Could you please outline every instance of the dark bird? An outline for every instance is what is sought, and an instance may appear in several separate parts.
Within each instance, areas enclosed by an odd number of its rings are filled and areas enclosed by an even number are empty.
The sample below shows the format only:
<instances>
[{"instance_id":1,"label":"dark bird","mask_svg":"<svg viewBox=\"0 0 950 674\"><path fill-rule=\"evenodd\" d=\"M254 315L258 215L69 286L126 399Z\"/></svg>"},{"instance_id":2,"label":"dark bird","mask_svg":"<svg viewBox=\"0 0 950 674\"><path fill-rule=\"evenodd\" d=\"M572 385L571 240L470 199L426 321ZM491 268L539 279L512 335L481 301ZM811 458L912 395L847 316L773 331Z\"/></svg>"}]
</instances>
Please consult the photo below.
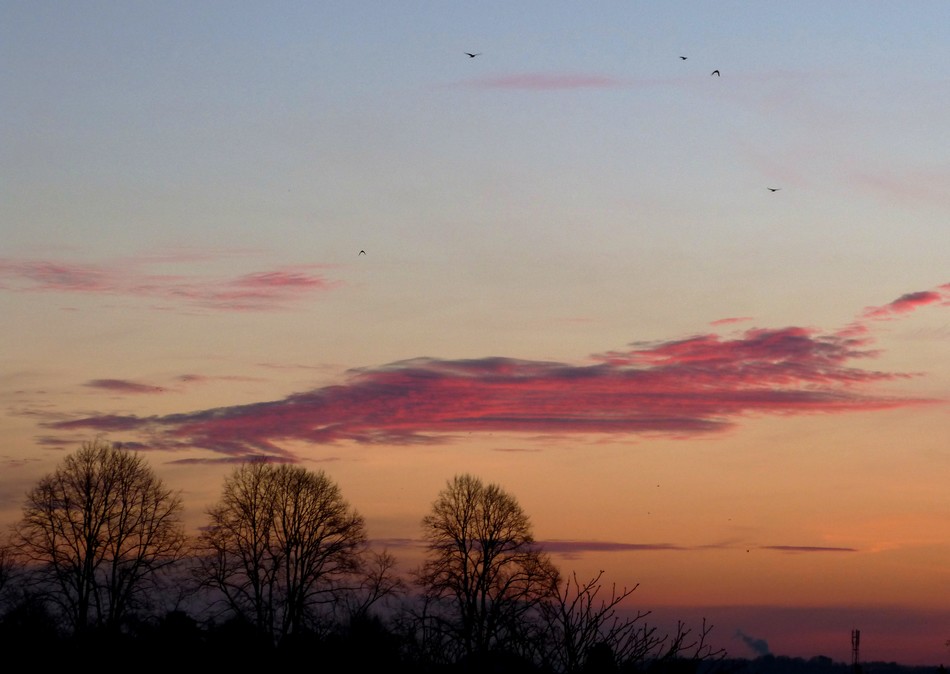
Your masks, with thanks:
<instances>
[{"instance_id":1,"label":"dark bird","mask_svg":"<svg viewBox=\"0 0 950 674\"><path fill-rule=\"evenodd\" d=\"M768 187L767 189L772 192L775 192L780 190L782 188L774 188Z\"/></svg>"},{"instance_id":2,"label":"dark bird","mask_svg":"<svg viewBox=\"0 0 950 674\"><path fill-rule=\"evenodd\" d=\"M474 58L477 56L481 55L481 53L472 53L466 52L466 55L470 57L470 58Z\"/></svg>"},{"instance_id":3,"label":"dark bird","mask_svg":"<svg viewBox=\"0 0 950 674\"><path fill-rule=\"evenodd\" d=\"M683 60L687 60L687 57L683 56L679 56L680 59Z\"/></svg>"},{"instance_id":4,"label":"dark bird","mask_svg":"<svg viewBox=\"0 0 950 674\"><path fill-rule=\"evenodd\" d=\"M358 256L361 255L366 255L365 250L360 250L358 254Z\"/></svg>"},{"instance_id":5,"label":"dark bird","mask_svg":"<svg viewBox=\"0 0 950 674\"><path fill-rule=\"evenodd\" d=\"M712 71L711 75L721 76L720 73L719 69Z\"/></svg>"}]
</instances>

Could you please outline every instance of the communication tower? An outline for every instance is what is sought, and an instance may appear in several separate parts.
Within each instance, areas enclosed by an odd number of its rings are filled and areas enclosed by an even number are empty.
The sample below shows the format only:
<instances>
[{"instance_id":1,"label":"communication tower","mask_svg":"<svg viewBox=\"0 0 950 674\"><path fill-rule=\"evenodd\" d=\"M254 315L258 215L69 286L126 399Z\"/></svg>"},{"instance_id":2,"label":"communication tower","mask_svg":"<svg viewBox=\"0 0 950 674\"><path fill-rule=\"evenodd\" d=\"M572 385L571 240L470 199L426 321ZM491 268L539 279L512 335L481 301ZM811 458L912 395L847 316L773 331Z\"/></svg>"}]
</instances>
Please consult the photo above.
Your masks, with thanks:
<instances>
[{"instance_id":1,"label":"communication tower","mask_svg":"<svg viewBox=\"0 0 950 674\"><path fill-rule=\"evenodd\" d=\"M859 674L861 670L859 657L860 635L860 630L853 628L851 637L852 647L852 672L855 674Z\"/></svg>"}]
</instances>

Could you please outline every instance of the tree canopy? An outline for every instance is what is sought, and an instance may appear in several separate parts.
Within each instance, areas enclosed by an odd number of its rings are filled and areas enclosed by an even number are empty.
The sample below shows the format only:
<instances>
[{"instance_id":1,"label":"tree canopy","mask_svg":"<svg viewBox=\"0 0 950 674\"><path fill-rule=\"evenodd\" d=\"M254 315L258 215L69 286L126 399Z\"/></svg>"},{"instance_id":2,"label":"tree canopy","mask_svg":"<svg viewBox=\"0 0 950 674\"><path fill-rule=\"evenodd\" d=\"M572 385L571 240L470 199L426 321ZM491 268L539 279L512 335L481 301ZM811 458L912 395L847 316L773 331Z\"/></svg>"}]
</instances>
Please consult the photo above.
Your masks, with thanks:
<instances>
[{"instance_id":1,"label":"tree canopy","mask_svg":"<svg viewBox=\"0 0 950 674\"><path fill-rule=\"evenodd\" d=\"M28 493L21 520L15 529L14 544L25 564L35 567L31 578L59 609L60 616L78 633L93 627L117 630L130 610L144 602L149 588L159 572L182 557L186 539L180 516L182 507L180 497L167 488L139 454L125 451L110 443L97 440L83 444L77 452L66 457L54 472L46 476Z\"/></svg>"},{"instance_id":2,"label":"tree canopy","mask_svg":"<svg viewBox=\"0 0 950 674\"><path fill-rule=\"evenodd\" d=\"M515 498L495 484L485 484L478 478L465 474L454 477L440 493L421 523L428 556L416 575L416 581L433 609L431 618L436 628L462 649L462 654L470 658L494 651L509 650L530 641L523 632L532 622L525 617L538 610L541 601L556 595L560 575L547 555L535 543L529 518Z\"/></svg>"}]
</instances>

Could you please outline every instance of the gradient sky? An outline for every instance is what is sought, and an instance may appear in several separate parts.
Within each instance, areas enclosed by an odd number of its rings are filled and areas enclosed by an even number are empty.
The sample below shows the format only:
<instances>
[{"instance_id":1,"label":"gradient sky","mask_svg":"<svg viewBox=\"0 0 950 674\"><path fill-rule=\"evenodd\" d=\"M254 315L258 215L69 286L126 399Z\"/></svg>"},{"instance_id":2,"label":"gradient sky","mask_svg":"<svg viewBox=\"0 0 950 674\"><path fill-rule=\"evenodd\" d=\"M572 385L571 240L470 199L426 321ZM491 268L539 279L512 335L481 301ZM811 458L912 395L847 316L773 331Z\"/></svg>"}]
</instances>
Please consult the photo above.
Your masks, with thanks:
<instances>
[{"instance_id":1,"label":"gradient sky","mask_svg":"<svg viewBox=\"0 0 950 674\"><path fill-rule=\"evenodd\" d=\"M464 471L500 484L520 500L561 569L634 586L631 607L653 611L657 620L711 621L714 641L734 655L774 654L849 660L851 628L862 629L862 657L922 665L950 661L950 263L950 4L943 2L616 2L161 2L0 2L0 430L0 522L15 521L26 490L68 452L97 435L141 450L172 488L182 489L193 528L235 464L259 454L327 471L367 519L370 536L411 567L418 561L419 521L449 477Z\"/></svg>"}]
</instances>

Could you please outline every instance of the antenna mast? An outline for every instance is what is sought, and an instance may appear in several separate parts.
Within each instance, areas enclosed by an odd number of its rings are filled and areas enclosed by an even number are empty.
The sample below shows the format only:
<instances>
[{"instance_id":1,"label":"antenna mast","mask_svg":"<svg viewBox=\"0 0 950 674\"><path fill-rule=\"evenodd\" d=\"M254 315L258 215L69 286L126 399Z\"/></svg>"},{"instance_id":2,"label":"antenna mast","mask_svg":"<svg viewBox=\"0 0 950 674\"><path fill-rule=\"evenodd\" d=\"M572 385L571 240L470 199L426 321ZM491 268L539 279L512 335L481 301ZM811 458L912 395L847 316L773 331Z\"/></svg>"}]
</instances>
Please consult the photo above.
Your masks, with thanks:
<instances>
[{"instance_id":1,"label":"antenna mast","mask_svg":"<svg viewBox=\"0 0 950 674\"><path fill-rule=\"evenodd\" d=\"M852 647L852 672L855 674L860 674L861 669L859 659L860 634L860 630L853 628L851 637Z\"/></svg>"}]
</instances>

